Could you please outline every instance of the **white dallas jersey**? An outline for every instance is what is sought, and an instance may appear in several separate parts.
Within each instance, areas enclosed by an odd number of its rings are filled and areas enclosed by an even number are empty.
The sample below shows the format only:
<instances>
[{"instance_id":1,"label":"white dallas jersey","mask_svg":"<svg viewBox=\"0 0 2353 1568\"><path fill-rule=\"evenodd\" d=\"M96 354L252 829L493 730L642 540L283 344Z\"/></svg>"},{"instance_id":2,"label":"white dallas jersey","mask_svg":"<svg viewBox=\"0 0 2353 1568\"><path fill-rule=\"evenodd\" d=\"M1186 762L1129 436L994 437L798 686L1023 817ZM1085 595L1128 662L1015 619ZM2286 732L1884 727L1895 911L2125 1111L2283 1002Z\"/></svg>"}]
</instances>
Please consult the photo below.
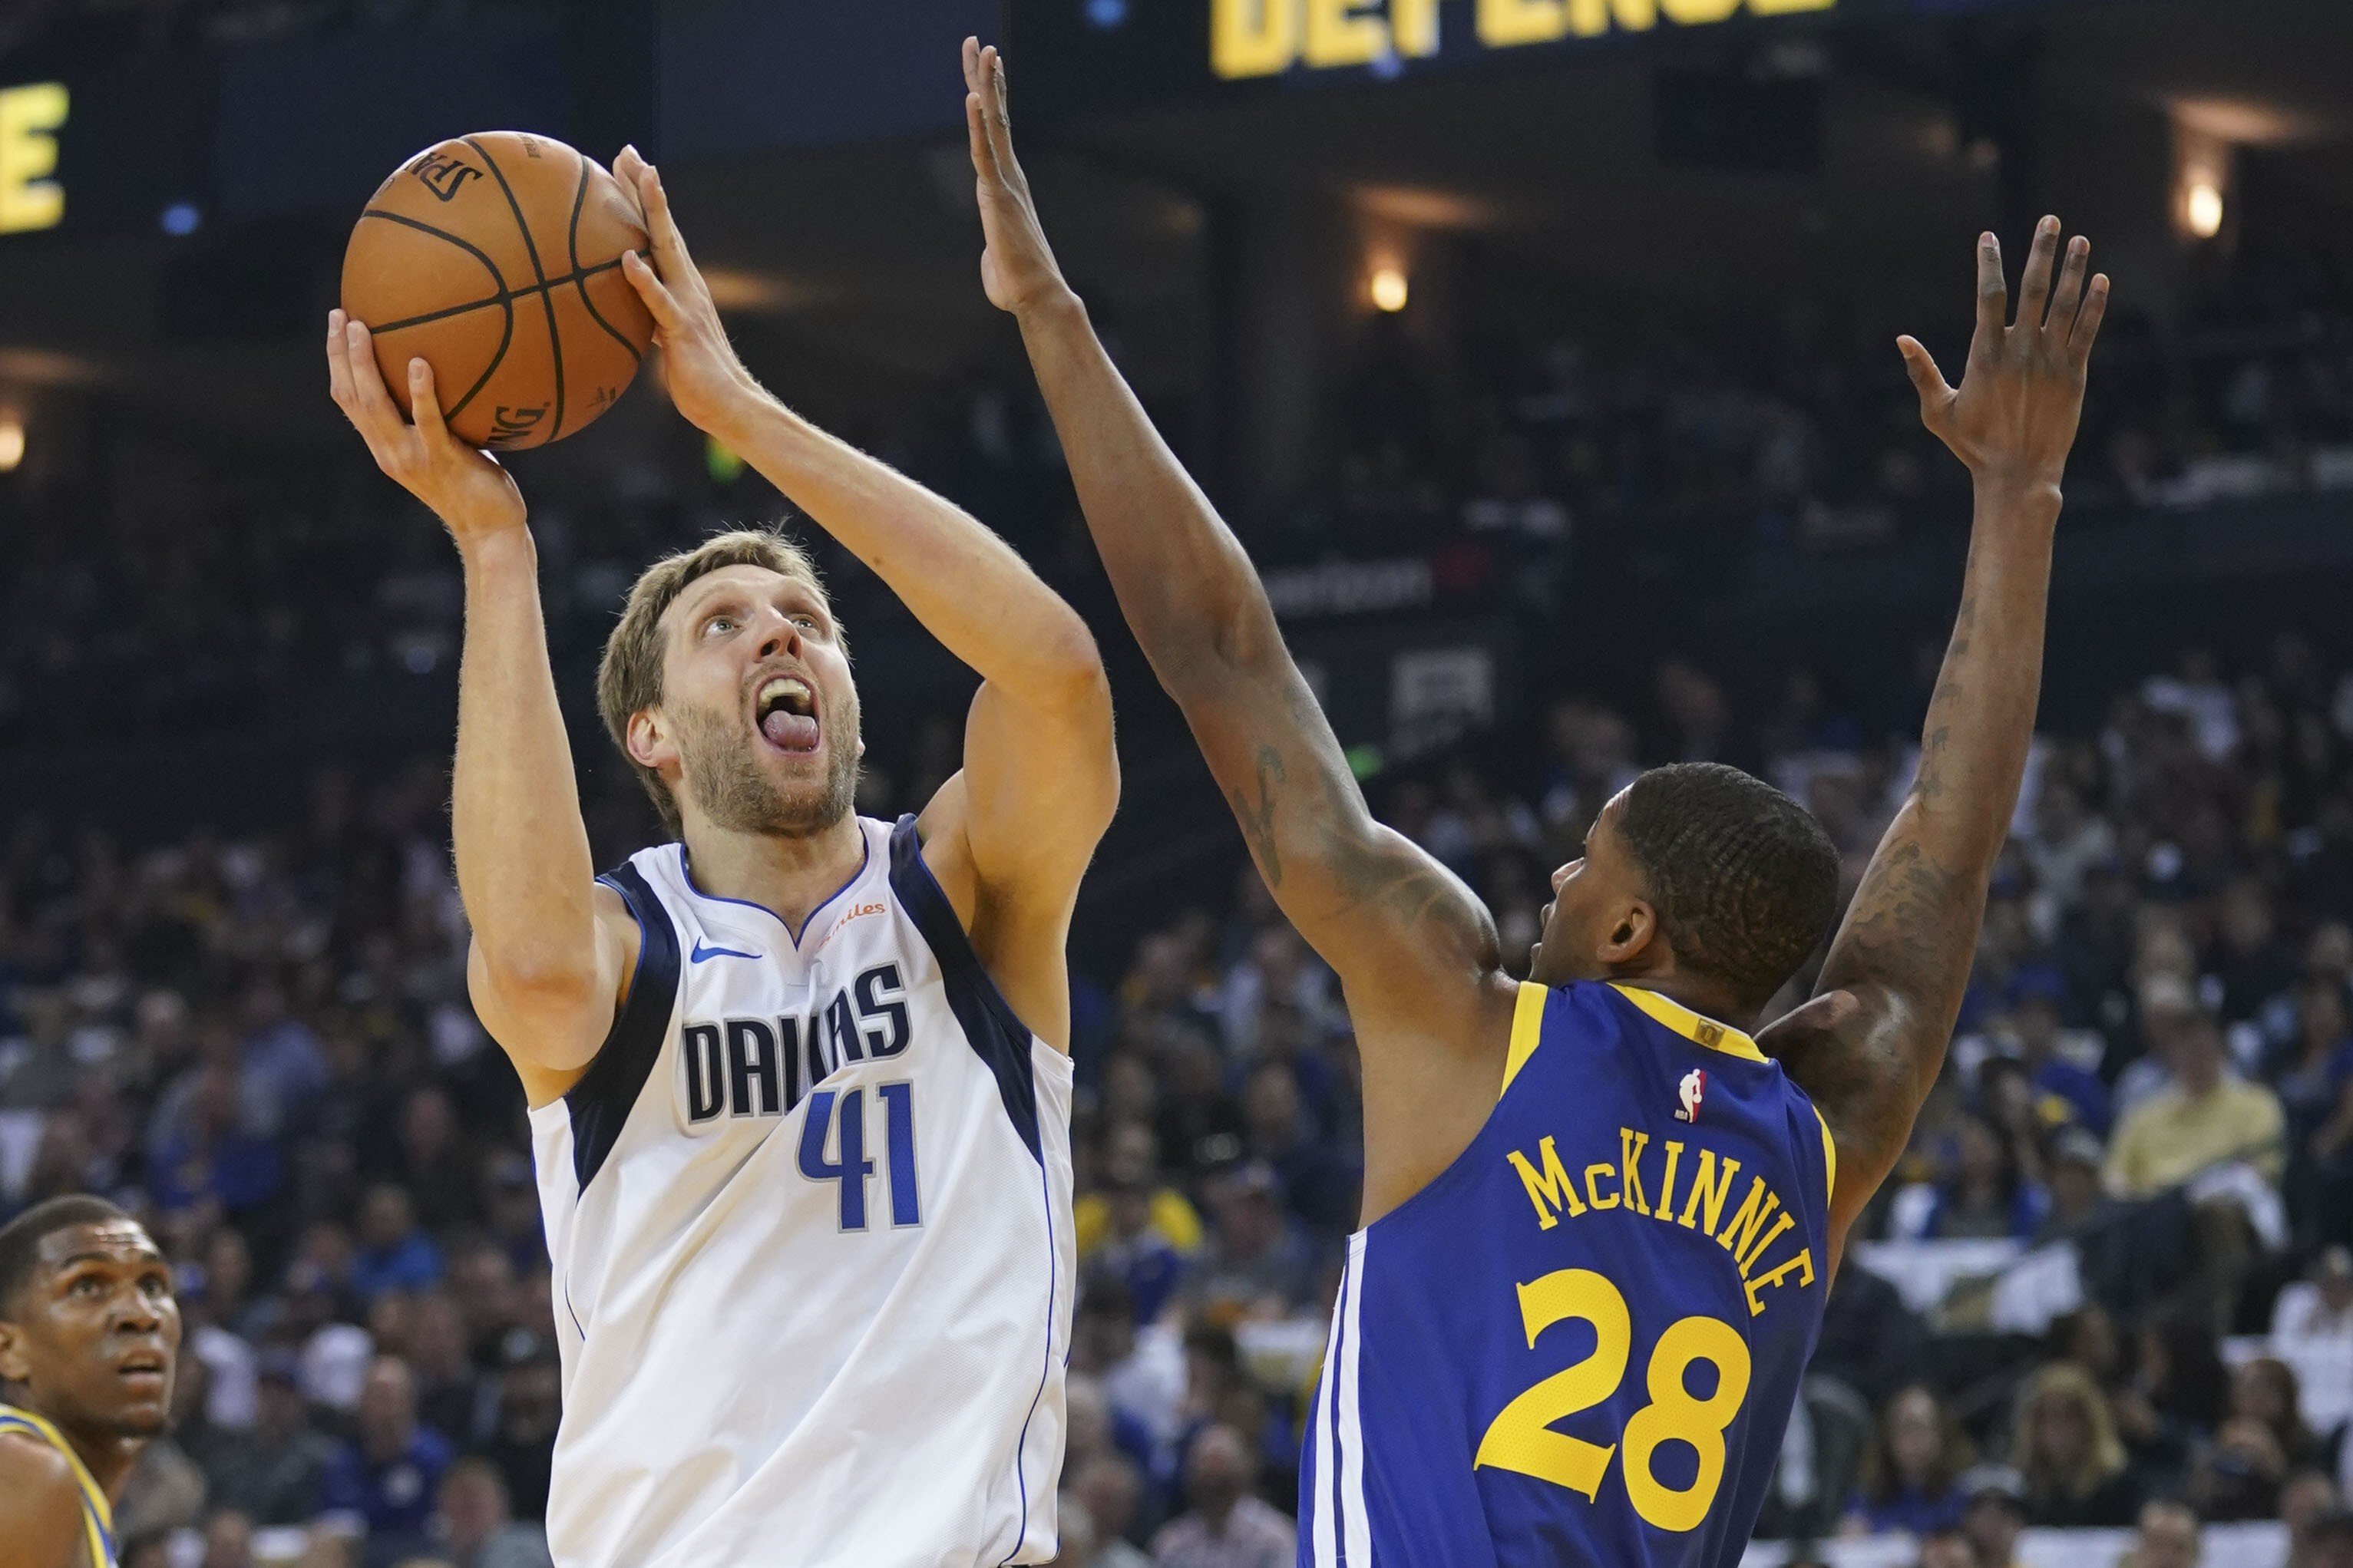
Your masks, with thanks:
<instances>
[{"instance_id":1,"label":"white dallas jersey","mask_svg":"<svg viewBox=\"0 0 2353 1568\"><path fill-rule=\"evenodd\" d=\"M895 826L861 818L866 858L858 876L811 915L798 939L765 908L699 892L680 844L642 850L604 880L624 897L644 932L635 979L598 1058L567 1095L532 1112L536 1165L553 1268L565 1399L546 1527L560 1568L966 1568L1052 1560L1073 1288L1069 1058L1030 1034L998 994L926 865L910 816Z\"/></svg>"}]
</instances>

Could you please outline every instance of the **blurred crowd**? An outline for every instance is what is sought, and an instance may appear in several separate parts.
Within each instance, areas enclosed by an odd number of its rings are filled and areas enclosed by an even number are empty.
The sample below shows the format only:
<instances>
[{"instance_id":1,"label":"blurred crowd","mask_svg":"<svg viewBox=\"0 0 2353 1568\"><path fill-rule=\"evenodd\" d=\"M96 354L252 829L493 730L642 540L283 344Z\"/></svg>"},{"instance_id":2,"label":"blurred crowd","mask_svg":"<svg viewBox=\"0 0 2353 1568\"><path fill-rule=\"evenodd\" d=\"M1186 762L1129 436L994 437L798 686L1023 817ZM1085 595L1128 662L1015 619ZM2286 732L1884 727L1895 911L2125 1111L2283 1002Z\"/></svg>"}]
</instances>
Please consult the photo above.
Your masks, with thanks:
<instances>
[{"instance_id":1,"label":"blurred crowd","mask_svg":"<svg viewBox=\"0 0 2353 1568\"><path fill-rule=\"evenodd\" d=\"M1948 503L1966 479L1919 426L1916 397L1887 336L1841 303L1830 309L1793 305L1766 330L1700 334L1653 320L1588 322L1580 335L1546 338L1516 321L1493 336L1474 332L1437 356L1388 320L1375 321L1334 413L1335 472L1285 530L1293 549L1420 548L1447 531L1531 547L1572 538L1601 551L1614 535L1678 524L1704 529L1710 548L1852 549L1967 511ZM2180 310L2164 320L2121 301L2102 331L2098 384L2068 478L2076 513L2118 506L2173 508L2353 489L2353 284L2337 256L2316 248L2249 247L2200 276ZM1956 376L1963 343L1933 343Z\"/></svg>"},{"instance_id":2,"label":"blurred crowd","mask_svg":"<svg viewBox=\"0 0 2353 1568\"><path fill-rule=\"evenodd\" d=\"M2293 633L2243 669L2196 647L2116 700L2098 732L2042 741L1992 899L1950 1066L1841 1273L1767 1528L1783 1535L1969 1531L1980 1568L2010 1568L2000 1542L2021 1528L2271 1520L2337 1531L2353 1388L2353 681ZM547 1271L518 1086L463 999L464 922L447 858L446 761L431 755L385 773L321 773L304 808L266 831L142 842L93 824L17 819L0 851L0 1214L69 1189L120 1194L148 1216L175 1261L189 1330L174 1436L152 1448L120 1511L132 1563L237 1568L304 1535L358 1541L367 1564L543 1563L537 1530L559 1400ZM1124 1567L1287 1563L1299 1428L1358 1190L1357 1063L1338 990L1238 855L1229 900L1171 912L1119 973L1076 977L1080 1299L1071 1363L1066 1563ZM1474 744L1373 784L1380 813L1468 879L1494 909L1506 952L1526 952L1554 864L1572 857L1598 805L1646 763L1705 755L1751 766L1810 805L1858 872L1911 774L1911 743L1839 711L1800 676L1778 710L1737 715L1705 670L1674 661L1639 711L1562 700L1489 764ZM588 810L615 853L645 829L617 784L592 785ZM873 781L866 810L913 805L928 780Z\"/></svg>"}]
</instances>

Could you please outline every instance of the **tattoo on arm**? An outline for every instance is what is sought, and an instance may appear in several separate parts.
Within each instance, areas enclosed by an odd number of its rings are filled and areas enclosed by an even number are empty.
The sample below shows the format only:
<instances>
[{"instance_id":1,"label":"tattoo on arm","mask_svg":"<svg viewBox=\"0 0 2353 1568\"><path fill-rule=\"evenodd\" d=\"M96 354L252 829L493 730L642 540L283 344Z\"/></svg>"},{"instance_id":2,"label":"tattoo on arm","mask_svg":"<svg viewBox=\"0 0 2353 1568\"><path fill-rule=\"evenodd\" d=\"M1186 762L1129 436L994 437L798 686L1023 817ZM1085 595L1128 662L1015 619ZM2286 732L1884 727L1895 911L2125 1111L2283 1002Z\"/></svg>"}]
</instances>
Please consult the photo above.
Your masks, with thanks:
<instances>
[{"instance_id":1,"label":"tattoo on arm","mask_svg":"<svg viewBox=\"0 0 2353 1568\"><path fill-rule=\"evenodd\" d=\"M1288 778L1280 751L1269 743L1258 747L1255 764L1258 804L1253 807L1241 787L1233 789L1231 798L1232 809L1248 839L1270 889L1279 889L1283 880L1279 845L1274 826L1276 805L1275 786Z\"/></svg>"}]
</instances>

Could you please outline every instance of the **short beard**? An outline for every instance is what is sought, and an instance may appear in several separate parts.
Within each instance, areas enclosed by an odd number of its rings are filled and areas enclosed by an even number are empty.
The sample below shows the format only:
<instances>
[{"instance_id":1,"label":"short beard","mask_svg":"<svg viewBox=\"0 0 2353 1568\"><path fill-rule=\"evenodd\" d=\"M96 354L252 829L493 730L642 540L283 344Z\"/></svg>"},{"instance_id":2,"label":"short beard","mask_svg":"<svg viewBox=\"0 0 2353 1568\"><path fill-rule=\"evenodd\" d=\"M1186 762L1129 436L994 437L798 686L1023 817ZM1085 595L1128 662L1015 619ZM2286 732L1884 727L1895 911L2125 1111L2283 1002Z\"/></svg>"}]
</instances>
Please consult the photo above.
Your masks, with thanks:
<instances>
[{"instance_id":1,"label":"short beard","mask_svg":"<svg viewBox=\"0 0 2353 1568\"><path fill-rule=\"evenodd\" d=\"M733 718L707 710L681 706L675 710L681 773L702 812L713 826L733 832L780 837L810 837L839 823L853 806L859 773L857 710L851 706L846 725L828 718L825 741L829 749L828 773L820 787L786 793L763 772L752 750L755 743Z\"/></svg>"}]
</instances>

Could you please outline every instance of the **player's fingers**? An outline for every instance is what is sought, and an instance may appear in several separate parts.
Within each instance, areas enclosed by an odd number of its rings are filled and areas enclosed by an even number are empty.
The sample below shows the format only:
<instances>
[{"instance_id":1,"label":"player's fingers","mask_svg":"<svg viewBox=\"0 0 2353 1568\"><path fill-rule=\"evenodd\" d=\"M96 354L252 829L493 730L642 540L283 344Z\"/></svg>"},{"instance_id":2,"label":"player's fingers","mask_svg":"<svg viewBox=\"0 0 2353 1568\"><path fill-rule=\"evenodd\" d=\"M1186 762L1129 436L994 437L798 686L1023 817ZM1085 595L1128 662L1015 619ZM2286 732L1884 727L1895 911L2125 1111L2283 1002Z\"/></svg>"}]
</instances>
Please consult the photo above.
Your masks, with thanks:
<instances>
[{"instance_id":1,"label":"player's fingers","mask_svg":"<svg viewBox=\"0 0 2353 1568\"><path fill-rule=\"evenodd\" d=\"M2061 229L2058 218L2047 216L2038 223L2021 280L2018 321L2020 327L2039 331L2043 327Z\"/></svg>"},{"instance_id":2,"label":"player's fingers","mask_svg":"<svg viewBox=\"0 0 2353 1568\"><path fill-rule=\"evenodd\" d=\"M338 309L329 312L325 347L330 382L330 395L339 408L348 408L351 388L351 378L345 353L343 313Z\"/></svg>"},{"instance_id":3,"label":"player's fingers","mask_svg":"<svg viewBox=\"0 0 2353 1568\"><path fill-rule=\"evenodd\" d=\"M373 443L385 443L381 452L396 440L405 422L388 393L375 358L372 339L364 324L354 321L348 323L345 335L347 365L353 383L354 416Z\"/></svg>"},{"instance_id":4,"label":"player's fingers","mask_svg":"<svg viewBox=\"0 0 2353 1568\"><path fill-rule=\"evenodd\" d=\"M2082 309L2073 324L2068 346L2071 362L2079 368L2085 365L2105 316L2111 292L2110 279L2101 273L2091 279Z\"/></svg>"},{"instance_id":5,"label":"player's fingers","mask_svg":"<svg viewBox=\"0 0 2353 1568\"><path fill-rule=\"evenodd\" d=\"M638 251L623 252L622 268L625 277L636 289L660 328L667 331L676 329L681 319L681 312L675 297L657 274L652 265Z\"/></svg>"},{"instance_id":6,"label":"player's fingers","mask_svg":"<svg viewBox=\"0 0 2353 1568\"><path fill-rule=\"evenodd\" d=\"M967 36L961 47L961 61L964 77L968 92L976 93L981 90L983 79L980 70L980 47L976 37Z\"/></svg>"},{"instance_id":7,"label":"player's fingers","mask_svg":"<svg viewBox=\"0 0 2353 1568\"><path fill-rule=\"evenodd\" d=\"M2062 345L2066 344L2083 302L2084 278L2088 268L2089 239L2079 235L2068 242L2063 265L2052 301L2045 331L2052 340Z\"/></svg>"},{"instance_id":8,"label":"player's fingers","mask_svg":"<svg viewBox=\"0 0 2353 1568\"><path fill-rule=\"evenodd\" d=\"M1897 347L1908 374L1920 398L1925 418L1933 410L1940 410L1954 395L1953 389L1946 382L1926 348L1912 336L1905 335L1898 337Z\"/></svg>"},{"instance_id":9,"label":"player's fingers","mask_svg":"<svg viewBox=\"0 0 2353 1568\"><path fill-rule=\"evenodd\" d=\"M1978 247L1977 325L1981 341L1997 341L1985 338L1987 333L1999 334L2007 327L2008 298L1999 238L1989 231L1980 235Z\"/></svg>"},{"instance_id":10,"label":"player's fingers","mask_svg":"<svg viewBox=\"0 0 2353 1568\"><path fill-rule=\"evenodd\" d=\"M665 267L691 267L685 241L673 215L657 169L649 164L644 166L639 181L640 198L656 259Z\"/></svg>"},{"instance_id":11,"label":"player's fingers","mask_svg":"<svg viewBox=\"0 0 2353 1568\"><path fill-rule=\"evenodd\" d=\"M989 89L984 94L985 120L1000 174L1010 184L1018 184L1021 175L1014 150L1010 124L1008 90L1005 62L993 47L985 52L989 79Z\"/></svg>"},{"instance_id":12,"label":"player's fingers","mask_svg":"<svg viewBox=\"0 0 2353 1568\"><path fill-rule=\"evenodd\" d=\"M438 447L451 440L438 401L436 382L430 364L421 357L411 358L408 367L408 395L412 419L428 447Z\"/></svg>"},{"instance_id":13,"label":"player's fingers","mask_svg":"<svg viewBox=\"0 0 2353 1568\"><path fill-rule=\"evenodd\" d=\"M976 91L967 93L965 107L970 153L977 175L985 179L1000 179L994 145L986 125L982 97Z\"/></svg>"}]
</instances>

